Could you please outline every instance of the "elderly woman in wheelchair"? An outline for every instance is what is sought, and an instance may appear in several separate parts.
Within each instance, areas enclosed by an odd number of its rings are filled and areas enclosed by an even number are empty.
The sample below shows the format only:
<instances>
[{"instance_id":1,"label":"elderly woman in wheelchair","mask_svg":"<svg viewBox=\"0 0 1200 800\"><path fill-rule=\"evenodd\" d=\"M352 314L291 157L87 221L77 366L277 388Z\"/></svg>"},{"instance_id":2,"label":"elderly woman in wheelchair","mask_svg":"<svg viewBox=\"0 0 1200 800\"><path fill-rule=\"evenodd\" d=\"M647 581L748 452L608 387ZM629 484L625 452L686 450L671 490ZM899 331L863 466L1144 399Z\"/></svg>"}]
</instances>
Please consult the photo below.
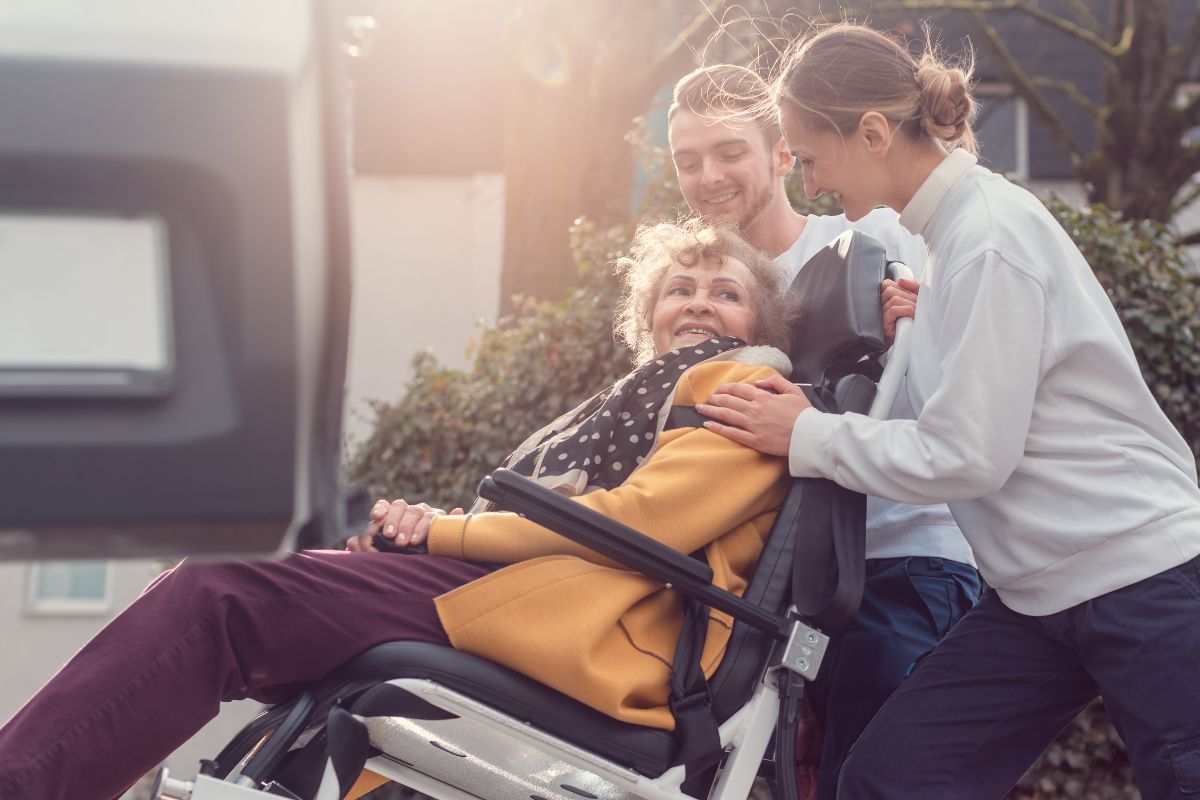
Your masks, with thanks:
<instances>
[{"instance_id":1,"label":"elderly woman in wheelchair","mask_svg":"<svg viewBox=\"0 0 1200 800\"><path fill-rule=\"evenodd\" d=\"M777 267L733 233L695 221L642 228L621 268L627 291L617 330L640 362L630 374L532 435L509 458L468 515L383 503L366 533L347 542L349 551L307 552L273 564L184 564L157 578L136 602L87 645L0 730L0 797L38 799L115 797L213 716L220 701L248 697L275 704L191 784L168 780L162 797L346 797L362 764L443 797L677 797L704 793L721 754L758 737L758 762L774 719L732 732L727 723L766 684L776 700L796 679L763 679L768 661L804 673L822 634L788 617L797 537L781 537L769 569L759 562L781 504L791 529L802 504L784 462L708 432L692 409L722 383L759 380L791 368L783 352L796 337L832 332L820 314L792 330ZM544 743L508 767L483 766L484 788L500 773L514 780L515 789L449 788L452 780L374 742L373 718L419 720L417 738L461 772L487 742ZM810 377L827 406L856 401L846 365L866 364L855 347L830 344ZM474 684L501 709L481 712L485 734L479 741L432 734L420 726L467 718ZM854 556L826 546L802 571L820 575L817 605L829 605L829 564L852 576ZM723 780L743 796L758 763ZM875 304L865 339L882 348L882 319ZM636 539L630 552L603 542L607 528ZM867 271L865 295L878 305L880 272ZM912 306L885 294L890 318ZM242 760L238 784L215 783ZM241 756L274 731L248 763ZM496 503L519 506L521 515L499 510ZM383 662L397 654L406 667Z\"/></svg>"}]
</instances>

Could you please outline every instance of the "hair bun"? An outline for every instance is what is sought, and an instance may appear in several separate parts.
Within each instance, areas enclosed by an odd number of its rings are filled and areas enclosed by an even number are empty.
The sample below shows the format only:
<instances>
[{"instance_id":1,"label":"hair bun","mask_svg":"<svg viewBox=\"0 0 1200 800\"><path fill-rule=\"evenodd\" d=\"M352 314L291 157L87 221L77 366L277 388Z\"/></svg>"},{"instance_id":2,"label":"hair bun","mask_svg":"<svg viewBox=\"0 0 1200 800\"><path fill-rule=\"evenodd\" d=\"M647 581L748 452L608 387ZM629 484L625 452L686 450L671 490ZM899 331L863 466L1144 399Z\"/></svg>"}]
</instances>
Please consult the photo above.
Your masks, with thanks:
<instances>
[{"instance_id":1,"label":"hair bun","mask_svg":"<svg viewBox=\"0 0 1200 800\"><path fill-rule=\"evenodd\" d=\"M961 68L947 66L930 53L926 53L920 60L917 67L916 78L920 91L920 104L922 111L921 128L933 138L950 143L957 143L969 134L971 121L975 112L975 103L970 93L968 73Z\"/></svg>"}]
</instances>

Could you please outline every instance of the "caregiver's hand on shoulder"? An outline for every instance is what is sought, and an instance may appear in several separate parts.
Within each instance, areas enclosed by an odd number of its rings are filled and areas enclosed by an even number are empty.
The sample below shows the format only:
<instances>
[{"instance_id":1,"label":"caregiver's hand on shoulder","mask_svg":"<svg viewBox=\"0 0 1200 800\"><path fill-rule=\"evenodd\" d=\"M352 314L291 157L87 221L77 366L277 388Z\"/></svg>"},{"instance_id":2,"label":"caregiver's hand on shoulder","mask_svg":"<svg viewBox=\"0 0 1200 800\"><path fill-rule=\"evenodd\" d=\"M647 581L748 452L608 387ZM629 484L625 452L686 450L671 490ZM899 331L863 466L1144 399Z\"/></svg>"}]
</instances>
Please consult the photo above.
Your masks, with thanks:
<instances>
[{"instance_id":1,"label":"caregiver's hand on shoulder","mask_svg":"<svg viewBox=\"0 0 1200 800\"><path fill-rule=\"evenodd\" d=\"M347 539L346 550L379 552L372 542L373 537L377 534L394 541L398 547L418 545L426 540L433 519L448 514L443 510L424 503L414 504L399 499L390 503L380 499L372 508L370 513L371 521L363 533ZM449 515L460 515L464 513L462 508L454 508Z\"/></svg>"},{"instance_id":2,"label":"caregiver's hand on shoulder","mask_svg":"<svg viewBox=\"0 0 1200 800\"><path fill-rule=\"evenodd\" d=\"M917 300L920 287L917 282L903 277L899 282L888 280L883 280L881 288L881 304L886 342L890 345L894 338L897 319L902 318L914 318Z\"/></svg>"},{"instance_id":3,"label":"caregiver's hand on shoulder","mask_svg":"<svg viewBox=\"0 0 1200 800\"><path fill-rule=\"evenodd\" d=\"M706 403L696 405L696 411L712 420L704 423L706 428L725 437L766 454L784 456L788 454L793 426L798 415L811 406L807 398L799 388L779 375L751 385L740 383L719 386Z\"/></svg>"}]
</instances>

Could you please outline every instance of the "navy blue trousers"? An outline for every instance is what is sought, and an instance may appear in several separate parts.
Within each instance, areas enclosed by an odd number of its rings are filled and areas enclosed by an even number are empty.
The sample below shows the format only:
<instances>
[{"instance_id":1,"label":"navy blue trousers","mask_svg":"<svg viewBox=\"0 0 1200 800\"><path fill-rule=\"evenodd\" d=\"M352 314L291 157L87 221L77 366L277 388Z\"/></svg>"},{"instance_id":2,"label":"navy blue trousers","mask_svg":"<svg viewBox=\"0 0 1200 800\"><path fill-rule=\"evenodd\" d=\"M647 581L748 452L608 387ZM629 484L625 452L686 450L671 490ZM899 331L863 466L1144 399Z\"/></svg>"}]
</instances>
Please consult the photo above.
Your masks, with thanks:
<instances>
[{"instance_id":1,"label":"navy blue trousers","mask_svg":"<svg viewBox=\"0 0 1200 800\"><path fill-rule=\"evenodd\" d=\"M979 598L981 583L976 569L968 565L940 558L912 557L867 560L863 602L853 624L831 642L817 681L809 688L814 710L824 727L824 739L817 779L816 800L832 800L836 794L838 774L847 755L874 715L910 672L914 662L933 647Z\"/></svg>"},{"instance_id":2,"label":"navy blue trousers","mask_svg":"<svg viewBox=\"0 0 1200 800\"><path fill-rule=\"evenodd\" d=\"M1047 617L1031 617L1009 610L992 591L984 596L881 709L851 753L842 772L838 796L852 800L883 798L935 800L994 800L1002 797L1084 706L1099 694L1129 751L1142 796L1148 799L1200 798L1200 558Z\"/></svg>"}]
</instances>

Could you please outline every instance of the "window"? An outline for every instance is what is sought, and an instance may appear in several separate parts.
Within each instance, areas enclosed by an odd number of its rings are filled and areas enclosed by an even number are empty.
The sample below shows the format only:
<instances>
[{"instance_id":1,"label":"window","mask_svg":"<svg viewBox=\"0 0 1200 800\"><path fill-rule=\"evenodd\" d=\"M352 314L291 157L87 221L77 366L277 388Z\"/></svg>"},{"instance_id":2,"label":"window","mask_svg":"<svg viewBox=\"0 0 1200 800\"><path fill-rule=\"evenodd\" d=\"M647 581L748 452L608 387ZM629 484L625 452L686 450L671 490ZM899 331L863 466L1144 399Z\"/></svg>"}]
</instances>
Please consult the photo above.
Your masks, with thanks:
<instances>
[{"instance_id":1,"label":"window","mask_svg":"<svg viewBox=\"0 0 1200 800\"><path fill-rule=\"evenodd\" d=\"M974 127L979 142L981 161L991 169L1006 171L1021 179L1029 179L1029 138L1028 107L1024 100L1016 96L1011 87L1005 84L984 84L977 86L976 95L981 105Z\"/></svg>"},{"instance_id":2,"label":"window","mask_svg":"<svg viewBox=\"0 0 1200 800\"><path fill-rule=\"evenodd\" d=\"M112 562L86 561L82 562L38 562L31 565L28 574L27 609L30 613L56 615L108 613L112 603Z\"/></svg>"}]
</instances>

